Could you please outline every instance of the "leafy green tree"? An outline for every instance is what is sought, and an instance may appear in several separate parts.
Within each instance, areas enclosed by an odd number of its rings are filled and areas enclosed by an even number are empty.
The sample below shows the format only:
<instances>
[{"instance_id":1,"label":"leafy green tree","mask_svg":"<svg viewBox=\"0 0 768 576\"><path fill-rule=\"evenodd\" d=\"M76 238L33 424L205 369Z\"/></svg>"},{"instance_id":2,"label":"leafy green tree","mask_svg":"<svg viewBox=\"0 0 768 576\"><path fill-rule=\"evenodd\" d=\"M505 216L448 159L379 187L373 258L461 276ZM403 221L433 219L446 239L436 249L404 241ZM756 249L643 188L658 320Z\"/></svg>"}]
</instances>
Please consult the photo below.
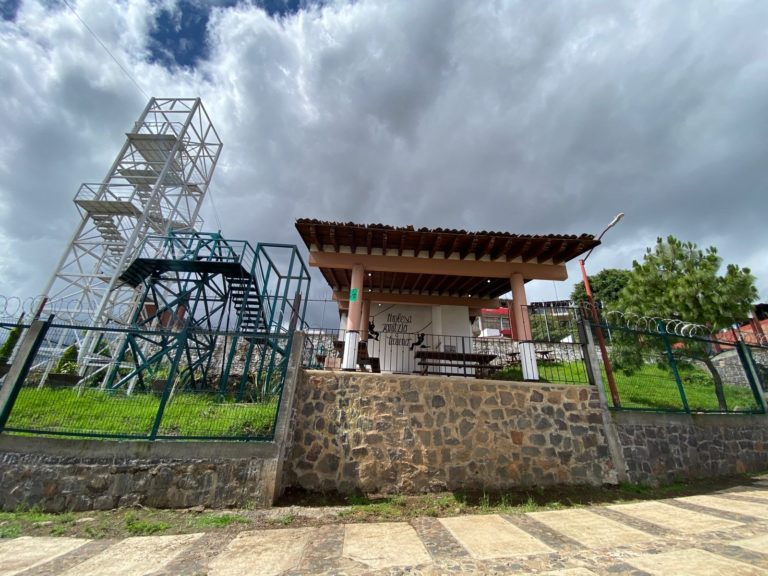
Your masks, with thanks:
<instances>
[{"instance_id":1,"label":"leafy green tree","mask_svg":"<svg viewBox=\"0 0 768 576\"><path fill-rule=\"evenodd\" d=\"M727 265L724 276L718 275L722 262L715 247L710 247L703 251L691 242L684 243L670 235L666 240L658 238L655 247L647 249L642 263L633 262L633 268L619 300L620 308L626 312L672 319L678 319L705 325L713 329L719 329L746 319L753 303L758 297L754 277L748 268L741 268L732 264Z\"/></svg>"},{"instance_id":2,"label":"leafy green tree","mask_svg":"<svg viewBox=\"0 0 768 576\"><path fill-rule=\"evenodd\" d=\"M604 306L611 308L617 302L622 291L625 287L632 273L630 270L618 269L605 269L592 276L589 277L589 283L592 290L594 300L597 302L602 302ZM570 297L573 302L582 302L587 300L587 297L583 281L576 284L573 289Z\"/></svg>"},{"instance_id":3,"label":"leafy green tree","mask_svg":"<svg viewBox=\"0 0 768 576\"><path fill-rule=\"evenodd\" d=\"M730 264L726 266L725 274L718 276L722 262L714 246L701 251L694 243L681 241L670 235L666 240L658 238L655 246L647 249L642 263L635 261L627 283L618 300L618 308L624 312L667 319L677 319L706 326L714 330L728 326L735 322L745 319L758 294L754 284L755 280L749 269ZM688 356L705 364L712 375L720 408L726 410L722 379L712 361L711 352L704 342L686 341L685 352ZM633 355L622 354L621 363L628 369L633 362ZM635 364L639 357L634 356Z\"/></svg>"}]
</instances>

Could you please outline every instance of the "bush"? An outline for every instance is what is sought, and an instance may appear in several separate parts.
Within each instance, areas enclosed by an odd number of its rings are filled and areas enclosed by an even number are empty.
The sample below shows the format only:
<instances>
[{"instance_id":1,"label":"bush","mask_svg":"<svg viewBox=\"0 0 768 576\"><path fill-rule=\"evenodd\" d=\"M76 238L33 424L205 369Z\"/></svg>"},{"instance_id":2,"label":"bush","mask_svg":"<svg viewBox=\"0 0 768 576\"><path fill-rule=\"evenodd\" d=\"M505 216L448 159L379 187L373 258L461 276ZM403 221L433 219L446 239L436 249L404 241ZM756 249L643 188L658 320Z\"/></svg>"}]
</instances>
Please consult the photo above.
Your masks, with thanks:
<instances>
[{"instance_id":1,"label":"bush","mask_svg":"<svg viewBox=\"0 0 768 576\"><path fill-rule=\"evenodd\" d=\"M78 353L77 347L73 344L67 348L61 356L53 372L61 374L76 374L78 369L77 361Z\"/></svg>"},{"instance_id":2,"label":"bush","mask_svg":"<svg viewBox=\"0 0 768 576\"><path fill-rule=\"evenodd\" d=\"M10 359L18 341L21 335L21 328L17 326L11 329L6 340L0 348L0 363L7 363Z\"/></svg>"}]
</instances>

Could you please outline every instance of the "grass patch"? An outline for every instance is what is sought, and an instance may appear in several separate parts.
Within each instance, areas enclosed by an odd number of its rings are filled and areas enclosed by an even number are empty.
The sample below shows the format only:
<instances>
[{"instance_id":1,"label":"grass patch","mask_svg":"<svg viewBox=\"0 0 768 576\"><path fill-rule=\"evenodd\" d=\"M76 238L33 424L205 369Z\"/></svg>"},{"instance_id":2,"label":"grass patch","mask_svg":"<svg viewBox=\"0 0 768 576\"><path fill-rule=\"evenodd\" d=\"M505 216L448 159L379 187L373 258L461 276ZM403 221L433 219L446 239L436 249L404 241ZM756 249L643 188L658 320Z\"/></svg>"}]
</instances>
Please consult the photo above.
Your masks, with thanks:
<instances>
[{"instance_id":1,"label":"grass patch","mask_svg":"<svg viewBox=\"0 0 768 576\"><path fill-rule=\"evenodd\" d=\"M234 524L248 524L249 520L243 516L234 514L206 514L199 517L195 520L195 526L202 528L216 528L225 527Z\"/></svg>"},{"instance_id":2,"label":"grass patch","mask_svg":"<svg viewBox=\"0 0 768 576\"><path fill-rule=\"evenodd\" d=\"M266 520L271 525L275 525L288 526L292 524L296 519L295 515L291 514L289 514L276 518Z\"/></svg>"},{"instance_id":3,"label":"grass patch","mask_svg":"<svg viewBox=\"0 0 768 576\"><path fill-rule=\"evenodd\" d=\"M7 424L8 428L45 433L50 432L137 436L148 436L159 408L159 396L151 393L136 392L128 396L124 390L111 392L94 389L79 390L74 389L24 388L19 395ZM159 432L162 436L258 436L271 434L277 410L277 399L262 403L234 403L209 393L177 393L166 406Z\"/></svg>"},{"instance_id":4,"label":"grass patch","mask_svg":"<svg viewBox=\"0 0 768 576\"><path fill-rule=\"evenodd\" d=\"M136 517L131 515L125 517L126 528L129 534L136 536L144 536L163 533L168 530L171 526L169 523L149 520Z\"/></svg>"},{"instance_id":5,"label":"grass patch","mask_svg":"<svg viewBox=\"0 0 768 576\"><path fill-rule=\"evenodd\" d=\"M16 537L20 536L22 531L20 525L13 523L6 525L0 526L0 539L16 538Z\"/></svg>"},{"instance_id":6,"label":"grass patch","mask_svg":"<svg viewBox=\"0 0 768 576\"><path fill-rule=\"evenodd\" d=\"M668 367L655 364L645 364L631 373L615 370L614 375L622 407L667 410L683 410L683 405L674 375ZM689 406L692 411L719 411L712 375L707 370L688 364L679 364L678 369ZM584 364L580 360L571 362L540 362L538 366L540 377L540 382L564 384L587 385L589 381ZM746 412L758 410L759 406L749 387L724 384L724 393L729 410ZM522 369L517 366L508 367L494 375L492 379L514 381L523 381ZM603 371L603 382L607 384L607 377Z\"/></svg>"},{"instance_id":7,"label":"grass patch","mask_svg":"<svg viewBox=\"0 0 768 576\"><path fill-rule=\"evenodd\" d=\"M539 377L539 382L578 385L589 385L589 380L584 363L580 361L564 362L547 362L539 361L538 365ZM521 365L512 365L507 367L493 375L491 379L511 381L524 381Z\"/></svg>"},{"instance_id":8,"label":"grass patch","mask_svg":"<svg viewBox=\"0 0 768 576\"><path fill-rule=\"evenodd\" d=\"M619 370L615 372L615 380L623 408L646 408L666 410L682 410L683 406L675 377L670 368L653 364L646 364L629 374ZM715 393L714 381L708 371L689 365L680 365L678 369L689 407L693 411L718 411L719 407ZM723 384L724 392L729 410L751 411L759 409L750 387Z\"/></svg>"}]
</instances>

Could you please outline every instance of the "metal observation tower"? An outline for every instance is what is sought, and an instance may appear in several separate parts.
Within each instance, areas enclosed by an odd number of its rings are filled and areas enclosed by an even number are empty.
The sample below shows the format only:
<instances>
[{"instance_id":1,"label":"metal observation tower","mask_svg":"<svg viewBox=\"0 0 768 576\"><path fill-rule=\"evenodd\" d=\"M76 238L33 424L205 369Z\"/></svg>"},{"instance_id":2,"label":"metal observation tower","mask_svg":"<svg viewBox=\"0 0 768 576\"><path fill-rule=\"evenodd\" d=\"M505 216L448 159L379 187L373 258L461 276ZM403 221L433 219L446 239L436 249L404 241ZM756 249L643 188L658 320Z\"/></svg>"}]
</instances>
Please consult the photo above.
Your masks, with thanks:
<instances>
[{"instance_id":1,"label":"metal observation tower","mask_svg":"<svg viewBox=\"0 0 768 576\"><path fill-rule=\"evenodd\" d=\"M145 257L162 253L167 247L164 240L172 233L198 231L201 223L199 213L222 148L222 143L199 98L160 99L152 98L132 128L103 182L82 184L74 199L82 218L44 290L45 304L44 311L55 313L58 319L77 324L86 322L93 326L131 323L143 295L134 283L122 281L120 276L141 251ZM81 357L91 355L98 339L97 332L75 333Z\"/></svg>"}]
</instances>

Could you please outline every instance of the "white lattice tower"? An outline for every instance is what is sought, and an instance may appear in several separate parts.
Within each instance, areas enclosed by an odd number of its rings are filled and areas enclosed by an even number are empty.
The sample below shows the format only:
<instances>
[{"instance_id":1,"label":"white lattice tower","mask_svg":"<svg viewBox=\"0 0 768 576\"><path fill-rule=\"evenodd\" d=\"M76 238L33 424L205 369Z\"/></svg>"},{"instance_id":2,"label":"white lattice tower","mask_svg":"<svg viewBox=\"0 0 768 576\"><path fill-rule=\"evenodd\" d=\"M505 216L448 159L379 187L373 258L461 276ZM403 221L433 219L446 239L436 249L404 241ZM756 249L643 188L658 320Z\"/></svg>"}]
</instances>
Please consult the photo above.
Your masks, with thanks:
<instances>
[{"instance_id":1,"label":"white lattice tower","mask_svg":"<svg viewBox=\"0 0 768 576\"><path fill-rule=\"evenodd\" d=\"M135 257L149 235L164 235L173 230L199 230L201 223L199 213L223 145L199 98L162 99L152 98L127 136L121 150L103 182L96 184L83 184L73 199L82 217L44 292L48 302L46 311L56 313L59 319L99 326L128 321L137 305L138 291L120 282L119 276ZM81 355L90 353L95 344L86 336L80 347ZM142 254L161 253L162 244L144 246Z\"/></svg>"}]
</instances>

